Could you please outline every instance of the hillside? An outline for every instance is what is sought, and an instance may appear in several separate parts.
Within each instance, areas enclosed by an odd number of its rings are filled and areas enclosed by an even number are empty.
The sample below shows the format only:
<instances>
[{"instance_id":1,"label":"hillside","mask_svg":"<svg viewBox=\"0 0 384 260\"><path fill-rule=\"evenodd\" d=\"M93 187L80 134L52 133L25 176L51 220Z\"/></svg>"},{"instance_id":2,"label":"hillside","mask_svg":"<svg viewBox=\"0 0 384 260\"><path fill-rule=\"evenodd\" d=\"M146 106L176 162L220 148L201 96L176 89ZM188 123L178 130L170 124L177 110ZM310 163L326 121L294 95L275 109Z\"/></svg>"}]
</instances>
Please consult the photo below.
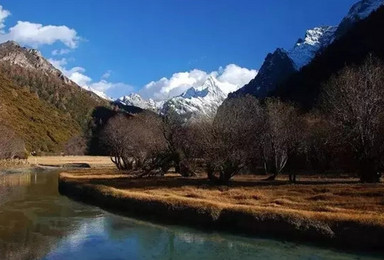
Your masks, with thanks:
<instances>
[{"instance_id":1,"label":"hillside","mask_svg":"<svg viewBox=\"0 0 384 260\"><path fill-rule=\"evenodd\" d=\"M99 106L106 106L109 102L101 98L95 94L82 88L67 78L41 55L39 51L32 49L28 49L20 46L14 42L10 41L0 44L0 72L14 82L15 87L27 89L29 91L35 93L38 98L47 102L59 110L63 113L67 114L76 121L83 130L87 129L93 110Z\"/></svg>"},{"instance_id":2,"label":"hillside","mask_svg":"<svg viewBox=\"0 0 384 260\"><path fill-rule=\"evenodd\" d=\"M272 95L282 97L283 99L293 101L305 108L310 108L317 104L322 85L329 79L329 77L341 69L346 65L355 64L359 64L370 54L384 60L384 35L377 28L384 28L384 7L382 7L366 19L359 22L344 35L335 41L312 61L309 65L305 67L299 72L290 77L285 83L281 84L278 88Z\"/></svg>"},{"instance_id":3,"label":"hillside","mask_svg":"<svg viewBox=\"0 0 384 260\"><path fill-rule=\"evenodd\" d=\"M81 134L81 129L79 124L64 113L46 102L40 99L32 92L27 88L21 88L14 85L10 80L6 78L0 72L0 122L6 125L15 131L15 133L25 141L27 150L30 152L34 151L51 152L57 152L61 151L64 144L72 137Z\"/></svg>"}]
</instances>

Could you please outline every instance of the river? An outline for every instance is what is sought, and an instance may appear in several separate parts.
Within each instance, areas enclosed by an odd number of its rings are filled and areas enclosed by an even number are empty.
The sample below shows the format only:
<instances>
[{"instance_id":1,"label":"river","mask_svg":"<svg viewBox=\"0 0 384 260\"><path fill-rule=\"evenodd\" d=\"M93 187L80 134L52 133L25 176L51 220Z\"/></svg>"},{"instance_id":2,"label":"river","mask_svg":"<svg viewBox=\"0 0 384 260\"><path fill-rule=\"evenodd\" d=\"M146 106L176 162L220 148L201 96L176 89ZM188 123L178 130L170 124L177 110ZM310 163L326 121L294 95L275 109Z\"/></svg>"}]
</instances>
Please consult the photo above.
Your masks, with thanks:
<instances>
[{"instance_id":1,"label":"river","mask_svg":"<svg viewBox=\"0 0 384 260\"><path fill-rule=\"evenodd\" d=\"M104 211L96 207L73 201L58 193L58 172L52 171L20 170L0 174L0 259L84 259L201 259L315 259L383 259L383 256L352 253L269 239L261 239L238 236L216 232L204 232L183 227L161 225L150 223L115 215Z\"/></svg>"}]
</instances>

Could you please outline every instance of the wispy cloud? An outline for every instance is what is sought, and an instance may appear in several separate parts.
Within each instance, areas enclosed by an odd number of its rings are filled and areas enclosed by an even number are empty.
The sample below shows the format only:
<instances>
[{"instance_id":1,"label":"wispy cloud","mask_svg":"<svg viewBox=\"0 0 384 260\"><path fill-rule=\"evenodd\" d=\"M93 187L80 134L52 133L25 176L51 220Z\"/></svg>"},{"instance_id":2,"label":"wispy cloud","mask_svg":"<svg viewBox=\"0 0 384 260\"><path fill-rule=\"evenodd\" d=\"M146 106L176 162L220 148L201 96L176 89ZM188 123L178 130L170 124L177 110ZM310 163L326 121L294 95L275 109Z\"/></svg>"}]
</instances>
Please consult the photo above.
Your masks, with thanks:
<instances>
[{"instance_id":1,"label":"wispy cloud","mask_svg":"<svg viewBox=\"0 0 384 260\"><path fill-rule=\"evenodd\" d=\"M110 76L111 72L109 71L102 75L101 79L95 82L90 76L86 75L86 70L82 67L73 67L69 69L66 68L68 64L66 57L58 60L53 59L49 59L49 62L62 72L66 76L71 80L80 86L86 89L94 92L100 96L104 98L109 98L109 91L114 90L114 91L130 93L134 89L131 85L121 82L112 82L107 80Z\"/></svg>"},{"instance_id":2,"label":"wispy cloud","mask_svg":"<svg viewBox=\"0 0 384 260\"><path fill-rule=\"evenodd\" d=\"M54 50L50 53L54 56L59 56L69 54L71 51L71 49L56 49Z\"/></svg>"}]
</instances>

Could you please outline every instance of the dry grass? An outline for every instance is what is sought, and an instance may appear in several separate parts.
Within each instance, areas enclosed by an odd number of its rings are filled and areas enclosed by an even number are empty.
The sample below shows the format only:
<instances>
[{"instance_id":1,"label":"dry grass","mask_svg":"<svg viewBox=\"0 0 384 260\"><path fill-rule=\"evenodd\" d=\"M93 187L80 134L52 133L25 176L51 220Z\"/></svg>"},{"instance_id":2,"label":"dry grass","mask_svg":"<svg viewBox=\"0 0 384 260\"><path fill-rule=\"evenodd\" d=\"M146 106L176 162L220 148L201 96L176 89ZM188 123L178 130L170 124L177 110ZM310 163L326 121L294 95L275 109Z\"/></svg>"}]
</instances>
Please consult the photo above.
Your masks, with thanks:
<instances>
[{"instance_id":1,"label":"dry grass","mask_svg":"<svg viewBox=\"0 0 384 260\"><path fill-rule=\"evenodd\" d=\"M17 168L23 168L30 167L29 162L27 160L11 159L6 159L4 160L0 160L0 169Z\"/></svg>"},{"instance_id":2,"label":"dry grass","mask_svg":"<svg viewBox=\"0 0 384 260\"><path fill-rule=\"evenodd\" d=\"M30 157L28 158L28 162L32 165L47 165L58 166L66 164L84 163L88 164L93 168L110 168L114 167L114 165L110 159L110 157L104 156L37 156L35 157Z\"/></svg>"},{"instance_id":3,"label":"dry grass","mask_svg":"<svg viewBox=\"0 0 384 260\"><path fill-rule=\"evenodd\" d=\"M193 178L189 179L172 176L160 178L134 179L117 172L107 173L101 169L90 172L81 171L60 174L63 181L67 180L86 185L90 185L106 194L118 197L127 197L142 200L160 201L170 205L182 205L205 210L210 207L212 214L217 214L224 209L228 209L255 214L281 214L291 216L298 216L330 223L349 221L362 224L377 225L384 227L384 184L360 184L356 179L333 179L301 178L301 184L291 185L284 178L274 182L263 182L260 177L236 177L229 186L212 186L203 178Z\"/></svg>"}]
</instances>

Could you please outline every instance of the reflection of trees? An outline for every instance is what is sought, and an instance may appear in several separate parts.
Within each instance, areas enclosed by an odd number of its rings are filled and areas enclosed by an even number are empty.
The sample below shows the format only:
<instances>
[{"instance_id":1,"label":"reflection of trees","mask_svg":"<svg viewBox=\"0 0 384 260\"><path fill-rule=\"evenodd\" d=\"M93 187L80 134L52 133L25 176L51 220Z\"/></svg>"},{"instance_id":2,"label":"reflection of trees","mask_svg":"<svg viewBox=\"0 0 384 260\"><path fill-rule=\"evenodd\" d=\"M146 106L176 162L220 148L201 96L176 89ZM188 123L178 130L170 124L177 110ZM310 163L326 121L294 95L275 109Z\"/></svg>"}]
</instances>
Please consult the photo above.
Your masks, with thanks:
<instances>
[{"instance_id":1,"label":"reflection of trees","mask_svg":"<svg viewBox=\"0 0 384 260\"><path fill-rule=\"evenodd\" d=\"M40 258L50 251L61 238L77 228L73 223L75 217L79 216L91 217L95 215L93 211L84 212L84 206L72 203L65 198L58 195L58 179L56 174L52 173L44 173L38 174L30 172L21 174L9 174L0 176L0 259L33 259Z\"/></svg>"}]
</instances>

